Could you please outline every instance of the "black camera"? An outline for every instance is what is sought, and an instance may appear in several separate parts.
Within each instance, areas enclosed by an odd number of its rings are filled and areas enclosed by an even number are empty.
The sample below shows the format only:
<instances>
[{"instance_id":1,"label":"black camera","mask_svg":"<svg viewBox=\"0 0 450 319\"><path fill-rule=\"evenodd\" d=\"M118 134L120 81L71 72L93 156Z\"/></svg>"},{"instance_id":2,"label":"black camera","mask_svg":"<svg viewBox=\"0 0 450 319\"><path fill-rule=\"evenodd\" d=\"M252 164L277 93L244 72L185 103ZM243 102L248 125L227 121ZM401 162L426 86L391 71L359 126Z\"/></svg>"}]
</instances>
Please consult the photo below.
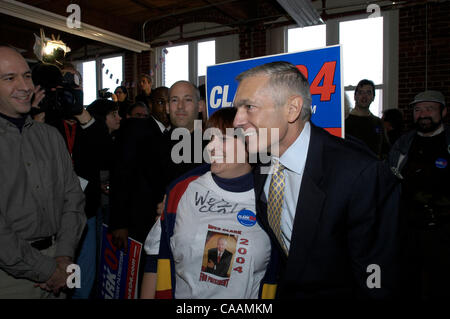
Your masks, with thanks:
<instances>
[{"instance_id":1,"label":"black camera","mask_svg":"<svg viewBox=\"0 0 450 319\"><path fill-rule=\"evenodd\" d=\"M105 88L98 91L99 97L99 98L104 99L108 99L112 97L112 93L107 91L109 90L109 88Z\"/></svg>"},{"instance_id":2,"label":"black camera","mask_svg":"<svg viewBox=\"0 0 450 319\"><path fill-rule=\"evenodd\" d=\"M74 82L72 77L66 73L64 78L58 66L47 64L39 64L33 68L32 74L32 78L35 85L40 85L45 91L45 96L39 104L39 109L32 108L31 115L46 111L46 120L70 119L75 115L80 115L83 110L83 93Z\"/></svg>"}]
</instances>

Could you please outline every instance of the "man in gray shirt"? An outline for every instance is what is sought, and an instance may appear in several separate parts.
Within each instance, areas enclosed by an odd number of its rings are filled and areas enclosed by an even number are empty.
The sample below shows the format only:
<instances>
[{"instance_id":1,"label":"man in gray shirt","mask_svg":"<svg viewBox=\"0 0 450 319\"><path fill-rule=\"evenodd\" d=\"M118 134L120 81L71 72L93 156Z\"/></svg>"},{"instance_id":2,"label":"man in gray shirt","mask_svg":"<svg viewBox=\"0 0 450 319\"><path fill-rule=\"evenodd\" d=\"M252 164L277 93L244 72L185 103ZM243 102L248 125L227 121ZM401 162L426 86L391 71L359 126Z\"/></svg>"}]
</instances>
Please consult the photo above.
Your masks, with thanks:
<instances>
[{"instance_id":1,"label":"man in gray shirt","mask_svg":"<svg viewBox=\"0 0 450 319\"><path fill-rule=\"evenodd\" d=\"M0 285L0 298L50 298L61 295L61 290L65 288L68 276L67 266L71 264L86 221L84 210L84 196L78 179L73 170L72 163L61 135L53 127L33 121L27 114L30 110L30 101L34 92L34 87L31 77L31 72L26 62L20 54L10 47L0 44L0 122Z\"/></svg>"}]
</instances>

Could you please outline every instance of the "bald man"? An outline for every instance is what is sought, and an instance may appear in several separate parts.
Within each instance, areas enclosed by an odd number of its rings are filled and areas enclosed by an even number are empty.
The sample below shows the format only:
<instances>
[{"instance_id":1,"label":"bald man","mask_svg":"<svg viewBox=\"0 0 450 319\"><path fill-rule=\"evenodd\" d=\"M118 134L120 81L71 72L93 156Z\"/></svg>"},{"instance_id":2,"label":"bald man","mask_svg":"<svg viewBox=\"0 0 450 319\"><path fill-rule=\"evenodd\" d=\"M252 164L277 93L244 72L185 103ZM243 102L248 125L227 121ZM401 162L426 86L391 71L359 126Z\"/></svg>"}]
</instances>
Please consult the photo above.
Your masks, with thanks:
<instances>
[{"instance_id":1,"label":"bald man","mask_svg":"<svg viewBox=\"0 0 450 319\"><path fill-rule=\"evenodd\" d=\"M84 196L78 179L73 171L72 162L62 137L55 128L32 120L28 114L31 107L30 101L35 90L31 77L31 72L24 58L15 50L5 45L0 45L0 131L0 193L0 244L3 249L0 250L0 298L51 298L64 296L60 291L65 288L68 276L67 267L71 264L86 221L84 210Z\"/></svg>"}]
</instances>

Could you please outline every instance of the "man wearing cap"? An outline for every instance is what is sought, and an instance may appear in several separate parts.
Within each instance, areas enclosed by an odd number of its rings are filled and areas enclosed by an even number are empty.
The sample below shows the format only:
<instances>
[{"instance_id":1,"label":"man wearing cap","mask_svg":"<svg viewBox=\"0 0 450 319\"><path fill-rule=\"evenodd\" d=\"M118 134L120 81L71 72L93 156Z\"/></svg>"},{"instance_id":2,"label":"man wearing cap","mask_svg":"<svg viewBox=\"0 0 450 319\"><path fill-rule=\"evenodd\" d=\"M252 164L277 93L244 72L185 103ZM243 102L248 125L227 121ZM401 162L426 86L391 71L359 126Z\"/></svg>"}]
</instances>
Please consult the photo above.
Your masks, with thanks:
<instances>
[{"instance_id":1,"label":"man wearing cap","mask_svg":"<svg viewBox=\"0 0 450 319\"><path fill-rule=\"evenodd\" d=\"M403 242L402 267L402 286L405 297L430 298L450 296L450 193L448 183L450 179L450 170L448 164L450 157L450 126L442 124L447 112L445 99L442 93L438 91L425 91L416 95L412 103L415 129L401 137L394 145L389 155L389 163L394 174L402 180L402 192L403 204L401 210L401 215L404 227L402 233Z\"/></svg>"}]
</instances>

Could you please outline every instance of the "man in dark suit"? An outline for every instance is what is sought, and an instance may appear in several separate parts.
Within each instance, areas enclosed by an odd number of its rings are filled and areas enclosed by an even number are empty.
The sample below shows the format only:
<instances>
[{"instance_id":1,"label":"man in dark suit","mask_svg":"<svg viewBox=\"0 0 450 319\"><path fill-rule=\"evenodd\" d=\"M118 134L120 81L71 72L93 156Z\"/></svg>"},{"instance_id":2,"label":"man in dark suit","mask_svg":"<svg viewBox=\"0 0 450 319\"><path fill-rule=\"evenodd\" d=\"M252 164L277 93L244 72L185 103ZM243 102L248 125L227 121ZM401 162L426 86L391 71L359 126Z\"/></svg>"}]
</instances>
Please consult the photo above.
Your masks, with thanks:
<instances>
[{"instance_id":1,"label":"man in dark suit","mask_svg":"<svg viewBox=\"0 0 450 319\"><path fill-rule=\"evenodd\" d=\"M190 138L194 136L194 122L201 110L199 103L199 94L197 88L188 81L179 81L172 85L169 93L170 101L165 100L165 107L172 124L172 130L164 134L164 125L152 116L147 119L140 119L130 118L123 122L116 140L115 166L111 174L110 189L110 198L111 212L109 228L112 232L114 244L119 248L127 248L127 237L130 236L143 243L155 221L157 204L161 202L168 183L199 164L194 162L194 152L189 156L187 163L178 163L173 160L172 147L179 142L176 135L174 140L171 139L172 131L177 128ZM193 141L185 144L194 146Z\"/></svg>"},{"instance_id":2,"label":"man in dark suit","mask_svg":"<svg viewBox=\"0 0 450 319\"><path fill-rule=\"evenodd\" d=\"M228 272L233 254L227 250L226 251L227 239L221 236L217 241L217 248L213 248L208 250L208 262L206 272L222 277L228 277Z\"/></svg>"},{"instance_id":3,"label":"man in dark suit","mask_svg":"<svg viewBox=\"0 0 450 319\"><path fill-rule=\"evenodd\" d=\"M308 82L295 66L286 62L273 62L248 70L237 77L239 83L234 102L238 110L234 122L235 127L244 129L249 154L268 152L271 160L264 165L258 165L255 171L255 190L258 221L270 236L280 256L277 296L283 298L380 298L392 296L395 285L399 187L389 169L361 144L333 136L309 122L312 102Z\"/></svg>"}]
</instances>

